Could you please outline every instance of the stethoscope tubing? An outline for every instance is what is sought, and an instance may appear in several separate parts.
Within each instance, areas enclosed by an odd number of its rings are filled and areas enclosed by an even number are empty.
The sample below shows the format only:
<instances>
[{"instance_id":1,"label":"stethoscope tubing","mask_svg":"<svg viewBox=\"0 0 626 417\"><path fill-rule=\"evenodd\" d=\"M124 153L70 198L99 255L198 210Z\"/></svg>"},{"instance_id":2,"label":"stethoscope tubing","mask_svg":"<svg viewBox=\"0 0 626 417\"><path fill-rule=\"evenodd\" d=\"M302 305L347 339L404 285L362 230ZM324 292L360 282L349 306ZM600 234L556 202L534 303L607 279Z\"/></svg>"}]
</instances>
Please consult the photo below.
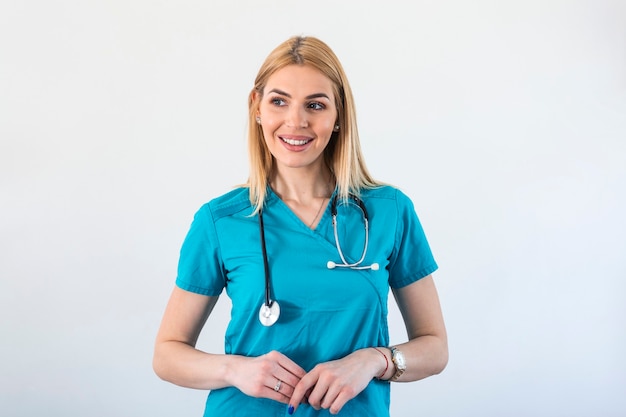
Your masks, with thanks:
<instances>
[{"instance_id":1,"label":"stethoscope tubing","mask_svg":"<svg viewBox=\"0 0 626 417\"><path fill-rule=\"evenodd\" d=\"M265 239L264 226L262 211L260 210L258 215L259 217L259 225L260 229L261 243L263 258L264 266L265 288L265 306L271 307L272 303L270 296L270 290L271 292L270 283L270 272Z\"/></svg>"},{"instance_id":2,"label":"stethoscope tubing","mask_svg":"<svg viewBox=\"0 0 626 417\"><path fill-rule=\"evenodd\" d=\"M348 197L354 200L358 208L362 211L365 231L365 239L364 248L361 257L358 261L351 264L347 262L342 251L338 235L337 218L337 194L333 199L331 205L331 210L333 229L335 241L338 253L343 264L337 264L329 260L328 266L332 265L331 269L337 267L347 267L357 269L366 269L370 267L361 267L359 266L365 259L367 252L369 240L369 227L368 214L364 204L361 199L351 194Z\"/></svg>"},{"instance_id":3,"label":"stethoscope tubing","mask_svg":"<svg viewBox=\"0 0 626 417\"><path fill-rule=\"evenodd\" d=\"M328 261L327 268L332 269L336 267L341 267L359 270L371 269L372 270L378 270L379 266L376 262L367 266L360 266L366 257L369 241L369 223L368 214L364 204L361 199L350 193L349 198L353 200L362 212L365 231L365 239L363 251L360 259L356 262L351 264L347 262L342 251L338 234L337 217L337 203L338 195L334 196L331 202L331 211L333 228L336 247L342 263L338 264L332 261ZM280 314L280 307L278 302L271 299L271 281L269 264L266 245L262 208L258 213L261 243L264 267L265 289L264 301L259 312L259 319L262 325L267 326L271 326L277 321Z\"/></svg>"}]
</instances>

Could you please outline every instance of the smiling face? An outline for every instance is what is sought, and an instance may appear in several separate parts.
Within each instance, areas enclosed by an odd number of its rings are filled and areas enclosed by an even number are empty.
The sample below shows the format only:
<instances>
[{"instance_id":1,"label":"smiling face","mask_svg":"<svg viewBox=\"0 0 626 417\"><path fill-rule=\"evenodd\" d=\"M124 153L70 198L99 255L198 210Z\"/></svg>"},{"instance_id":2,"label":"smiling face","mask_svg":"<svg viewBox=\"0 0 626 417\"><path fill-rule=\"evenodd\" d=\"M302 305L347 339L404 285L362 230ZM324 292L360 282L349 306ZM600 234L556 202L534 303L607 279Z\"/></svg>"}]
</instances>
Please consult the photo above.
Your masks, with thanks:
<instances>
[{"instance_id":1,"label":"smiling face","mask_svg":"<svg viewBox=\"0 0 626 417\"><path fill-rule=\"evenodd\" d=\"M332 81L321 72L311 66L294 64L283 67L269 77L260 100L258 112L265 142L274 159L278 173L288 168L296 168L321 169L323 162L323 153L331 138L337 119L337 112Z\"/></svg>"}]
</instances>

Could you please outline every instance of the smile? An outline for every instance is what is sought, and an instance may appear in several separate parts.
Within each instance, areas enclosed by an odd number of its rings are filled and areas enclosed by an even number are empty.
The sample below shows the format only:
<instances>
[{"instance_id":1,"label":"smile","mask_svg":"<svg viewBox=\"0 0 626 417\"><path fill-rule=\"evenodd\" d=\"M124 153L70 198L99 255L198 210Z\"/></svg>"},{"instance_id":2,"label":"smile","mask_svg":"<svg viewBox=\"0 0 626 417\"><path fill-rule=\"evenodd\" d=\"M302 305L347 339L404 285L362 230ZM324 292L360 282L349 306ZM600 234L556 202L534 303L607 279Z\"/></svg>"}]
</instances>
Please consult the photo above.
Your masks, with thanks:
<instances>
[{"instance_id":1,"label":"smile","mask_svg":"<svg viewBox=\"0 0 626 417\"><path fill-rule=\"evenodd\" d=\"M300 140L292 139L281 137L280 138L281 140L286 143L293 146L301 146L306 144L310 142L311 140L312 139L308 139Z\"/></svg>"}]
</instances>

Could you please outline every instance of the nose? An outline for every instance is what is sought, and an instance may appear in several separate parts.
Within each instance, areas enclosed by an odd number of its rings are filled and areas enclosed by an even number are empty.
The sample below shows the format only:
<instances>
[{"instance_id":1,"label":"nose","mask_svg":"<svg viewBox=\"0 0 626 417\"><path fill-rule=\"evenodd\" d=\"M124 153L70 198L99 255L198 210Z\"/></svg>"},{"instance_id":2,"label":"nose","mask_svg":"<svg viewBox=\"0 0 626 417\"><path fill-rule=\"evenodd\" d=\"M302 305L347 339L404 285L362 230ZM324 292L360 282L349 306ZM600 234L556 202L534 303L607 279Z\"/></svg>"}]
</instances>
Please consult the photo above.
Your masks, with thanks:
<instances>
[{"instance_id":1,"label":"nose","mask_svg":"<svg viewBox=\"0 0 626 417\"><path fill-rule=\"evenodd\" d=\"M297 107L292 107L289 111L287 115L286 122L287 127L299 128L303 128L308 127L308 121L306 112L304 109Z\"/></svg>"}]
</instances>

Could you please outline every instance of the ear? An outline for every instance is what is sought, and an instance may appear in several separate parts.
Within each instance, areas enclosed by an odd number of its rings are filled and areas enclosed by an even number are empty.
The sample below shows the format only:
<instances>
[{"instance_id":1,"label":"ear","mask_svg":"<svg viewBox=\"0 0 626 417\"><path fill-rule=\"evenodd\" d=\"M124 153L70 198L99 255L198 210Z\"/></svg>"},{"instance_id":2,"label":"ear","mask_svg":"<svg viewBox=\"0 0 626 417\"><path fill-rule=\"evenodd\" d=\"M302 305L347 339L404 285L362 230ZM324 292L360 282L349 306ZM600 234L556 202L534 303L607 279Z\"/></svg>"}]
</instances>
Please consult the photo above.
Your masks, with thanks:
<instances>
[{"instance_id":1,"label":"ear","mask_svg":"<svg viewBox=\"0 0 626 417\"><path fill-rule=\"evenodd\" d=\"M259 92L255 90L252 90L249 95L249 101L248 99L249 107L250 109L254 111L255 116L260 116L259 107L261 96Z\"/></svg>"}]
</instances>

